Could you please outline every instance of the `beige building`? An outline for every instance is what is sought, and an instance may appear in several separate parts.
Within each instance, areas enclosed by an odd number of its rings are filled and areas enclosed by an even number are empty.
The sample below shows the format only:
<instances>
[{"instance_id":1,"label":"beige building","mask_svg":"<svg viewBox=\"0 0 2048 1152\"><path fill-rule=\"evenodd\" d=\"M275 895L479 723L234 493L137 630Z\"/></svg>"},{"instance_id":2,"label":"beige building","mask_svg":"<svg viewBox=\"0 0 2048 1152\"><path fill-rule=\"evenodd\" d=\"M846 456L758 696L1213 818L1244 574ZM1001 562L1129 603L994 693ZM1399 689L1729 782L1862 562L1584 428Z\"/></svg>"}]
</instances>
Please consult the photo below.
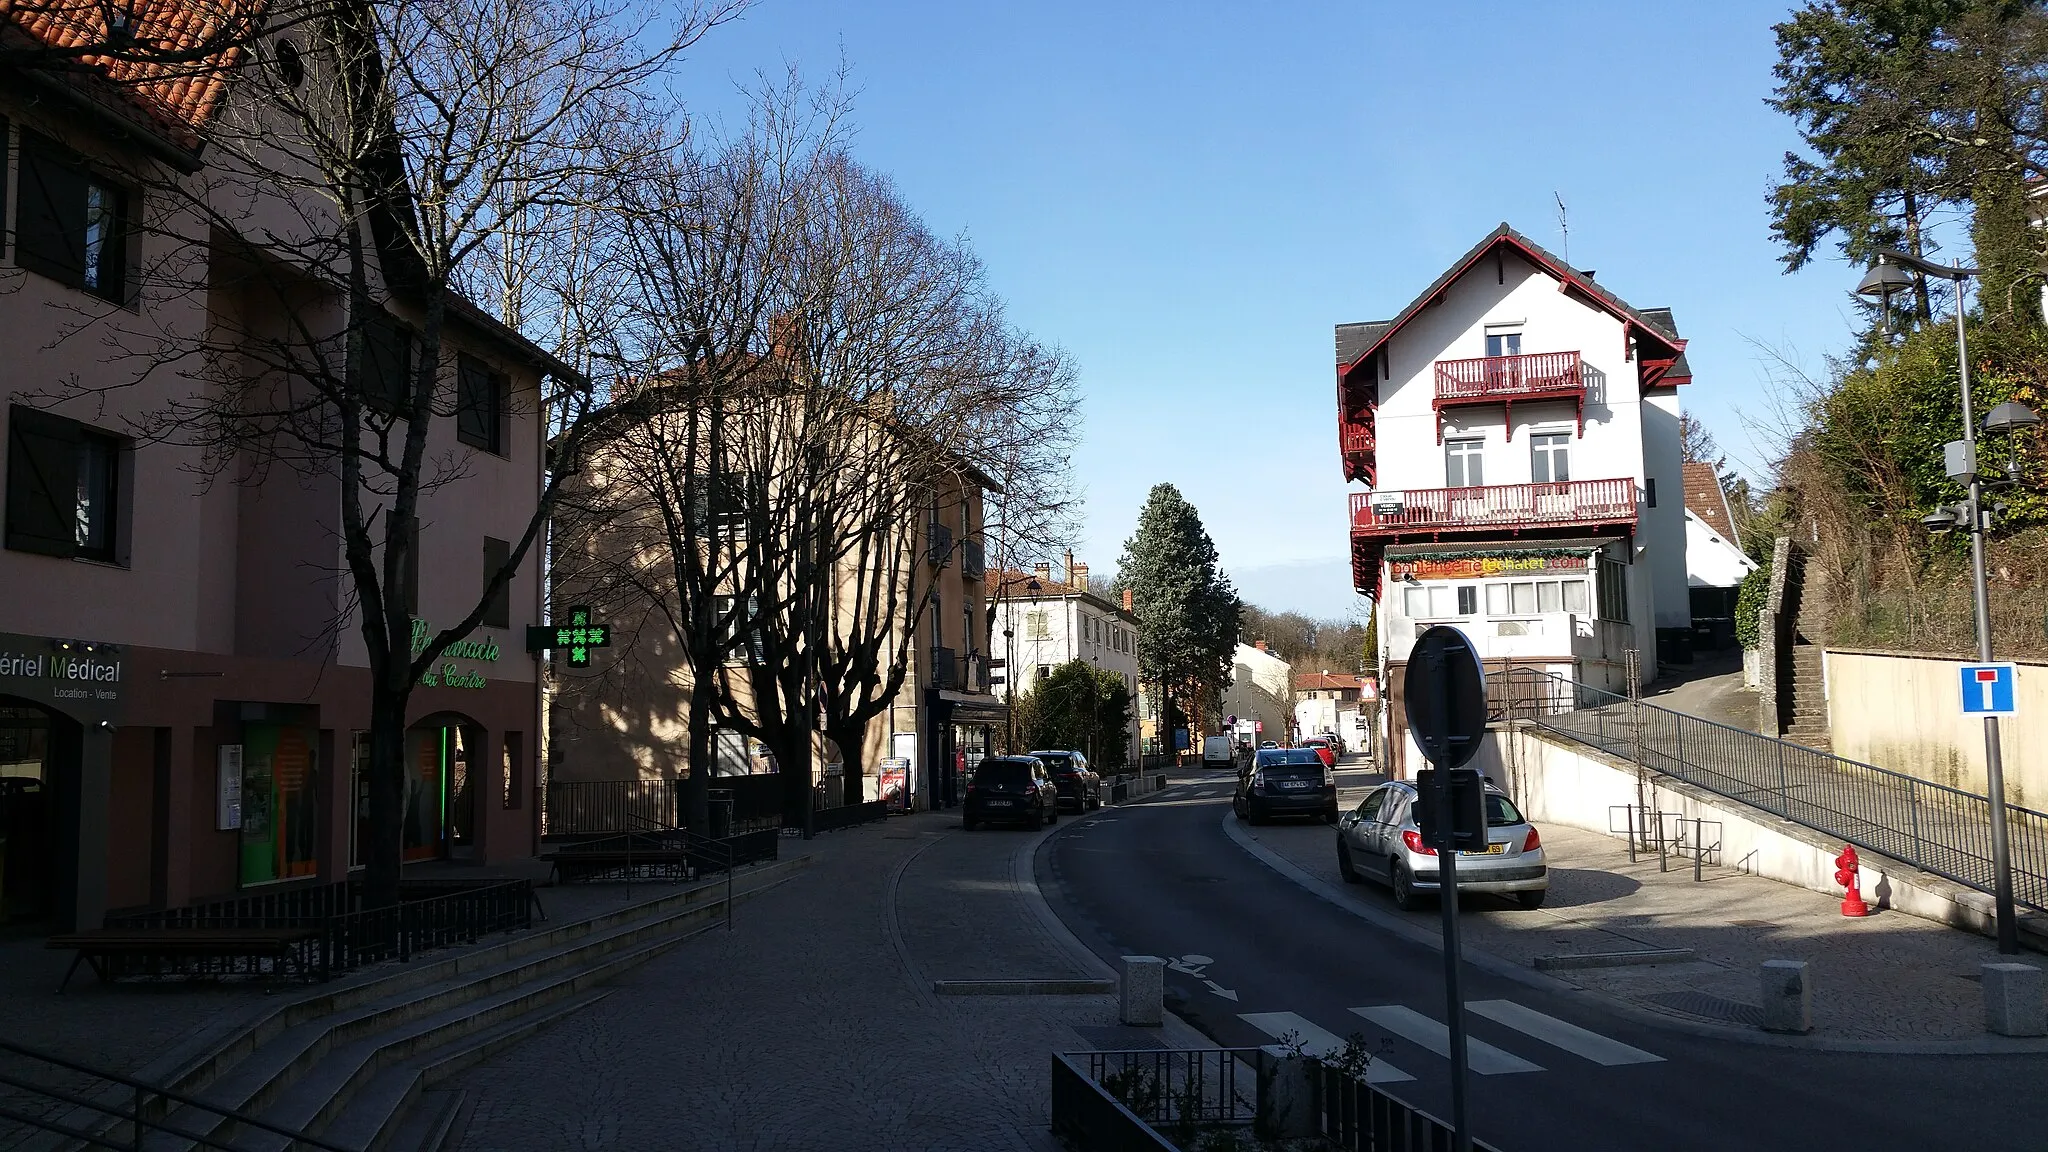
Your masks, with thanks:
<instances>
[{"instance_id":1,"label":"beige building","mask_svg":"<svg viewBox=\"0 0 2048 1152\"><path fill-rule=\"evenodd\" d=\"M990 693L982 499L995 483L970 465L940 454L913 452L928 479L888 496L890 522L869 535L866 548L889 556L835 564L835 603L822 626L843 640L880 635L876 676L885 686L896 652L905 660L901 684L866 725L857 749L843 749L812 723L810 756L816 779L812 805L829 807L887 798L920 810L957 804L965 771L996 748L1006 713ZM594 457L584 474L603 513L591 524L558 524L558 602L592 602L613 623L615 642L582 670L563 669L550 710L549 777L554 787L646 786L688 774L694 675L677 629L695 627L701 611L730 612L738 579L719 568L717 604L694 605L672 569L673 539L657 511L642 500L651 441L630 434ZM719 777L780 775L780 767L763 742L713 719L712 748ZM744 717L774 655L734 634L721 673ZM803 783L787 778L778 789L786 824L802 820ZM786 526L782 538L764 542L760 555L792 556L797 546ZM737 553L743 526L718 526L720 554ZM758 447L776 435L752 429L726 435ZM743 446L728 468L740 475L766 475L758 462L749 474ZM865 432L852 431L835 449L852 453ZM882 635L866 622L879 617L893 621ZM708 549L708 536L700 533L687 546ZM685 473L692 467L670 462L662 470ZM778 498L771 490L759 496L765 508ZM654 419L691 420L673 412Z\"/></svg>"},{"instance_id":2,"label":"beige building","mask_svg":"<svg viewBox=\"0 0 2048 1152\"><path fill-rule=\"evenodd\" d=\"M5 490L0 590L0 920L92 926L110 909L166 905L262 886L340 880L359 862L370 678L339 542L340 482L330 467L267 467L239 457L209 483L203 449L144 436L145 416L218 381L189 370L191 349L225 331L283 335L287 318L333 334L348 327L346 309L258 247L229 257L218 235L178 205L200 195L255 195L196 150L197 129L237 99L228 56L213 73L119 87L88 71L34 77L0 95L6 246L0 254L0 454ZM412 698L405 857L511 858L534 852L533 756L538 715L536 663L523 652L522 628L538 620L540 584L530 561L485 623ZM466 462L466 476L427 495L420 507L418 569L405 592L426 627L468 614L534 511L543 452L536 408L543 377L569 370L472 308L457 309L441 366L459 416L433 422L427 452ZM61 41L60 33L19 12L12 28ZM252 354L238 383L269 381Z\"/></svg>"}]
</instances>

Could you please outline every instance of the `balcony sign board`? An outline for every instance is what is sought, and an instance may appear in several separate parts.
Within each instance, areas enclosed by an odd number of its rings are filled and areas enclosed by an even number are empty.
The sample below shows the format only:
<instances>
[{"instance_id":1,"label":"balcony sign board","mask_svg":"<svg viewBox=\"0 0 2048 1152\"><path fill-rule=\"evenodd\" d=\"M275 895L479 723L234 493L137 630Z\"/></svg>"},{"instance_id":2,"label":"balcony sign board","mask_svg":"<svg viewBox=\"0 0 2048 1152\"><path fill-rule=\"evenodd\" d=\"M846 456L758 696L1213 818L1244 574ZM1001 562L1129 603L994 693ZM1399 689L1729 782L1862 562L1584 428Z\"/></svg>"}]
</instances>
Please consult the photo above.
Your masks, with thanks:
<instances>
[{"instance_id":1,"label":"balcony sign board","mask_svg":"<svg viewBox=\"0 0 2048 1152\"><path fill-rule=\"evenodd\" d=\"M1417 579L1464 579L1550 571L1585 571L1590 567L1586 555L1522 555L1467 557L1455 559L1398 561L1392 564L1392 576L1397 580L1412 576Z\"/></svg>"}]
</instances>

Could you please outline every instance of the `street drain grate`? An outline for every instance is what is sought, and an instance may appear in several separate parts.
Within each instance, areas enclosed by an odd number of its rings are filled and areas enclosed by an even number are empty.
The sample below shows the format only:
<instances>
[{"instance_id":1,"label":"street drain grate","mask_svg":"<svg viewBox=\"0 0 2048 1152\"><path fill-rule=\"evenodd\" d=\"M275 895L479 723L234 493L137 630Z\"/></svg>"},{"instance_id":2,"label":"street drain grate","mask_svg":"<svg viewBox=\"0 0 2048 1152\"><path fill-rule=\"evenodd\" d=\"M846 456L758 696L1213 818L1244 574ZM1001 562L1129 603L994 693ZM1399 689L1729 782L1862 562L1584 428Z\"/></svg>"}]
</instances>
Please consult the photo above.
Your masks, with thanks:
<instances>
[{"instance_id":1,"label":"street drain grate","mask_svg":"<svg viewBox=\"0 0 2048 1152\"><path fill-rule=\"evenodd\" d=\"M1760 1007L1690 990L1642 996L1642 1000L1671 1010L1706 1019L1756 1026L1762 1026L1763 1012Z\"/></svg>"}]
</instances>

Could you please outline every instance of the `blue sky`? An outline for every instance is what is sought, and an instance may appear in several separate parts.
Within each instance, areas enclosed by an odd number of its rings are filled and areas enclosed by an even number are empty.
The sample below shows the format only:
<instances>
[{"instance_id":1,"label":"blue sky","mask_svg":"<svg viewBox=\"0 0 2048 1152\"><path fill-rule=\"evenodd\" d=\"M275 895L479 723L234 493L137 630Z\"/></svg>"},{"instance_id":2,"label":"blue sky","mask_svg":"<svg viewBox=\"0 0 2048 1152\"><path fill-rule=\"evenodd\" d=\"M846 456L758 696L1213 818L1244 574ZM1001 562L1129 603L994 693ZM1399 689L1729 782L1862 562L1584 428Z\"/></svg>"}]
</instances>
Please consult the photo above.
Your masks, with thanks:
<instances>
[{"instance_id":1,"label":"blue sky","mask_svg":"<svg viewBox=\"0 0 2048 1152\"><path fill-rule=\"evenodd\" d=\"M1751 429L1774 421L1769 348L1814 368L1847 342L1853 271L1833 258L1786 277L1769 234L1765 197L1795 132L1766 105L1775 53L1770 26L1790 10L1786 3L1641 4L1639 0L1562 3L955 3L764 0L743 19L714 33L687 62L683 90L699 113L733 115L737 85L793 62L821 82L844 60L852 70L859 157L893 177L936 232L968 236L1019 324L1074 354L1085 395L1083 441L1074 461L1088 500L1077 557L1111 570L1150 486L1170 480L1195 504L1247 601L1333 617L1351 611L1343 483L1334 436L1333 323L1389 317L1502 219L1554 250L1561 244L1553 192L1569 205L1571 259L1635 305L1675 308L1696 375L1681 395L1741 467L1760 472L1770 451Z\"/></svg>"}]
</instances>

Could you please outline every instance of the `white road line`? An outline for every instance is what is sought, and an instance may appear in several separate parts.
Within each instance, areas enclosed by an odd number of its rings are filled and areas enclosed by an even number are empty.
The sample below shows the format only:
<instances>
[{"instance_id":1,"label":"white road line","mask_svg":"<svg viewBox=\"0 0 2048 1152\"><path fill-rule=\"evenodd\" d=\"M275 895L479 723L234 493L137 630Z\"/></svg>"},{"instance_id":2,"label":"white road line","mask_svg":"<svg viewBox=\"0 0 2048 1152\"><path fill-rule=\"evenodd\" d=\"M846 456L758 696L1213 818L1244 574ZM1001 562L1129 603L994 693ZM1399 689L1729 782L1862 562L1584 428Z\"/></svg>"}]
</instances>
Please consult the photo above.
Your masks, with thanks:
<instances>
[{"instance_id":1,"label":"white road line","mask_svg":"<svg viewBox=\"0 0 2048 1152\"><path fill-rule=\"evenodd\" d=\"M1353 1007L1350 1011L1442 1056L1449 1057L1449 1033L1446 1025L1401 1005L1384 1005L1369 1007ZM1542 1067L1491 1045L1468 1037L1467 1063L1470 1070L1483 1075L1543 1071Z\"/></svg>"},{"instance_id":2,"label":"white road line","mask_svg":"<svg viewBox=\"0 0 2048 1152\"><path fill-rule=\"evenodd\" d=\"M1609 1066L1661 1062L1664 1058L1506 1000L1468 1002L1468 1010L1602 1066Z\"/></svg>"},{"instance_id":3,"label":"white road line","mask_svg":"<svg viewBox=\"0 0 2048 1152\"><path fill-rule=\"evenodd\" d=\"M1242 1013L1239 1018L1278 1041L1291 1032L1305 1052L1312 1055L1324 1055L1344 1049L1345 1041L1295 1013L1288 1012ZM1415 1078L1375 1056L1368 1066L1368 1083L1389 1083L1411 1081Z\"/></svg>"}]
</instances>

